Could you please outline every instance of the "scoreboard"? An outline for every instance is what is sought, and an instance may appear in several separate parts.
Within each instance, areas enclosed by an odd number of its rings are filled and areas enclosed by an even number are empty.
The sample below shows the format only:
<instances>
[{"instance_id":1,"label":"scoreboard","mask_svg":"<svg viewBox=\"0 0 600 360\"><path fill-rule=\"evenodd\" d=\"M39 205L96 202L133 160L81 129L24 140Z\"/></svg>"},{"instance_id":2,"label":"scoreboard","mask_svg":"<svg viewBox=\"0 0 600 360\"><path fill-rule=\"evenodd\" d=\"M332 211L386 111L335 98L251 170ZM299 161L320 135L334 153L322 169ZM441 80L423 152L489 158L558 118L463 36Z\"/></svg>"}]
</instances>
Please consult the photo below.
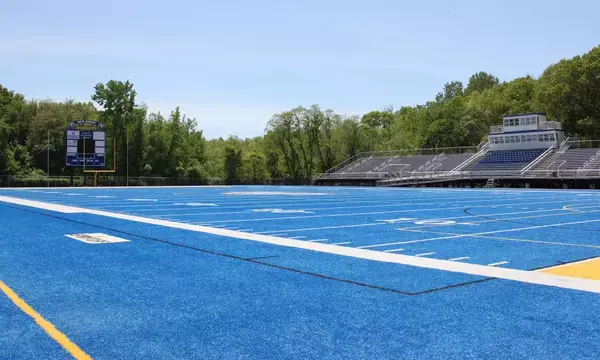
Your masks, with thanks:
<instances>
[{"instance_id":1,"label":"scoreboard","mask_svg":"<svg viewBox=\"0 0 600 360\"><path fill-rule=\"evenodd\" d=\"M72 167L105 167L105 154L106 134L104 125L95 121L87 120L78 120L68 124L66 132L66 165Z\"/></svg>"}]
</instances>

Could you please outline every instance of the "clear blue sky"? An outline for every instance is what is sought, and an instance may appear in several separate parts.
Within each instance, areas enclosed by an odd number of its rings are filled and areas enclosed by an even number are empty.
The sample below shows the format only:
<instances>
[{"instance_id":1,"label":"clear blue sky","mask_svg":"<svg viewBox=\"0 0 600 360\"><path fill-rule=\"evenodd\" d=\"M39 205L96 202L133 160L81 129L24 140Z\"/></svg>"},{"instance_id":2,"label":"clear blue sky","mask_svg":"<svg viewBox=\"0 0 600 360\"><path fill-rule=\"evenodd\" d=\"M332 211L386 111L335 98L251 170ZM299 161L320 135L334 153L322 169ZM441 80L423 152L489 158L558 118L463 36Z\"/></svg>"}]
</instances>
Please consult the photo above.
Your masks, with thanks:
<instances>
[{"instance_id":1,"label":"clear blue sky","mask_svg":"<svg viewBox=\"0 0 600 360\"><path fill-rule=\"evenodd\" d=\"M341 113L357 115L389 105L397 107L422 103L433 98L446 81L466 80L472 74L483 69L506 81L527 74L539 76L546 66L561 59L583 53L600 43L600 2L593 0L485 0L356 1L352 0L256 1L128 0L79 1L75 0L10 0L3 3L0 15L0 83L31 98L89 100L95 83L113 79L134 81L140 101L145 102L151 110L167 113L179 104L189 116L195 117L209 138L235 134L243 137L261 135L271 114L299 105L309 106L314 103Z\"/></svg>"}]
</instances>

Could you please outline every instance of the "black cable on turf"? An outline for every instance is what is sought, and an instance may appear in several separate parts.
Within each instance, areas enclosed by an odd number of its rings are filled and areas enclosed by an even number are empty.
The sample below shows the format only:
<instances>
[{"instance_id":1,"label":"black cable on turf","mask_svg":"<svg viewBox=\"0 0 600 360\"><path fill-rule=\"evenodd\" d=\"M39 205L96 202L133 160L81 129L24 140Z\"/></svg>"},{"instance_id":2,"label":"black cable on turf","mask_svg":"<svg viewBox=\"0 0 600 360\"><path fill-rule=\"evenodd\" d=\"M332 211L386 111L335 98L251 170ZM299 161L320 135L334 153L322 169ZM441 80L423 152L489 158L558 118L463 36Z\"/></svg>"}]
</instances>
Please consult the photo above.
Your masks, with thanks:
<instances>
[{"instance_id":1,"label":"black cable on turf","mask_svg":"<svg viewBox=\"0 0 600 360\"><path fill-rule=\"evenodd\" d=\"M11 208L36 214L52 218L82 225L90 226L95 228L112 231L118 233L164 244L196 251L212 255L219 256L278 269L328 280L384 291L404 295L419 295L416 293L406 292L394 289L366 283L334 277L317 273L292 268L265 262L252 258L246 258L238 256L195 247L165 240L137 234L108 227L62 217L32 210L3 204L0 205Z\"/></svg>"}]
</instances>

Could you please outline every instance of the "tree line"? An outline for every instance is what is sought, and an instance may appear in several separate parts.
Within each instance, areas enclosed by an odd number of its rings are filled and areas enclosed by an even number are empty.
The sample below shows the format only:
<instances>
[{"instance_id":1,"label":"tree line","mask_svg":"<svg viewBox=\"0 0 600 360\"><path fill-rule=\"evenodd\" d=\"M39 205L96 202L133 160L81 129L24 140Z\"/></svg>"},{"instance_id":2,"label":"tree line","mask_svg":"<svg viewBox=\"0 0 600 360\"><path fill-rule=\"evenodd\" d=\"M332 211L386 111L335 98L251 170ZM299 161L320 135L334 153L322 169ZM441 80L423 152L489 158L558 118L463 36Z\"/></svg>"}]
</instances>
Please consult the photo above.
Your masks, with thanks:
<instances>
[{"instance_id":1,"label":"tree line","mask_svg":"<svg viewBox=\"0 0 600 360\"><path fill-rule=\"evenodd\" d=\"M546 112L549 118L561 122L567 134L582 139L600 139L600 46L585 54L551 64L538 78L528 76L502 82L492 74L480 71L471 76L466 85L459 81L447 82L433 100L421 105L374 110L361 116L348 116L316 105L294 108L274 115L267 121L264 136L242 139L235 136L206 140L195 119L187 116L177 107L168 114L151 113L144 104L137 101L137 94L132 82L112 80L96 84L88 102L40 100L28 100L25 96L0 85L0 175L45 175L48 164L47 153L50 149L50 175L61 175L80 171L65 168L65 130L68 123L75 120L96 120L106 125L108 139L116 139L116 175L159 177L192 178L198 183L268 183L274 181L301 183L316 173L324 172L344 160L360 152L402 149L474 146L485 140L490 126L500 124L503 114ZM108 140L107 156L110 160L114 149Z\"/></svg>"}]
</instances>

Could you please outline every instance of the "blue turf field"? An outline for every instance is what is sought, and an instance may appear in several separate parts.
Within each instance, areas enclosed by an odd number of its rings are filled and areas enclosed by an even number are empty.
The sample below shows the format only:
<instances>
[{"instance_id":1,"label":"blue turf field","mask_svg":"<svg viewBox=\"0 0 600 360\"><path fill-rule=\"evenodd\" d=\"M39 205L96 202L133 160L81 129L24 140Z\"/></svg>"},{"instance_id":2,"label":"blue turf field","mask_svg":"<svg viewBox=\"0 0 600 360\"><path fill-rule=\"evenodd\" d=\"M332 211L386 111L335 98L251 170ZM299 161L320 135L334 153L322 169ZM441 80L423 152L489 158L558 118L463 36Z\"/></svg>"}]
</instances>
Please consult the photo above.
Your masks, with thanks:
<instances>
[{"instance_id":1,"label":"blue turf field","mask_svg":"<svg viewBox=\"0 0 600 360\"><path fill-rule=\"evenodd\" d=\"M199 358L204 359L436 359L459 358L546 359L600 359L600 295L595 293L401 264L389 263L255 241L239 237L167 227L89 213L64 213L0 201L0 280L94 359L163 359ZM531 270L600 256L600 191L503 190L414 188L410 189L238 186L222 187L0 190L0 196L26 199L218 229L397 254L510 269ZM68 353L0 292L0 359L67 358ZM131 240L127 243L92 245L66 238L67 234L100 232Z\"/></svg>"}]
</instances>

